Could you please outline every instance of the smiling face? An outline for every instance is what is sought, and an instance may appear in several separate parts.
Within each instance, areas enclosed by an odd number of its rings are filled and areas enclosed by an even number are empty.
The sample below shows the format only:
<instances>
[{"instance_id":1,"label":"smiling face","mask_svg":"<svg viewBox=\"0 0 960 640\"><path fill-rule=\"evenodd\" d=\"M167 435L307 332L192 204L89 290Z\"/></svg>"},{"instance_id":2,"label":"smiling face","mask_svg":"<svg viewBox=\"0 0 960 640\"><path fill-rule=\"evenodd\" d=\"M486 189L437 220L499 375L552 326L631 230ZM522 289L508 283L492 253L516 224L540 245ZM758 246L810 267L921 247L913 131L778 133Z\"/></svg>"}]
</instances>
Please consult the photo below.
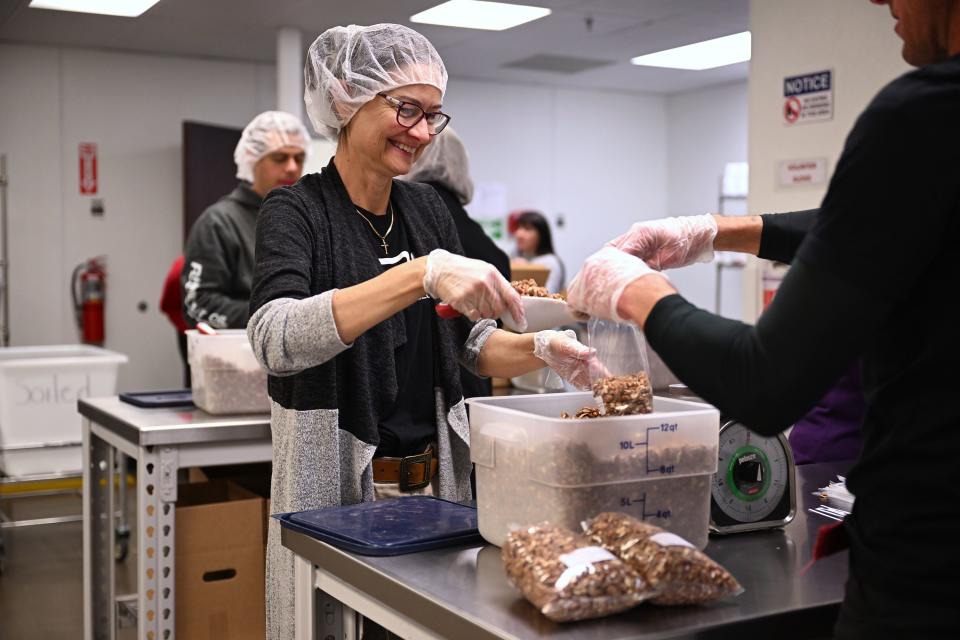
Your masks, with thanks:
<instances>
[{"instance_id":1,"label":"smiling face","mask_svg":"<svg viewBox=\"0 0 960 640\"><path fill-rule=\"evenodd\" d=\"M362 107L350 121L339 144L346 146L350 155L364 164L366 168L388 178L408 173L414 163L432 139L425 118L409 129L397 122L397 109L381 96L376 96ZM424 111L435 112L441 109L441 94L438 88L428 85L409 85L386 92L390 97L420 106Z\"/></svg>"},{"instance_id":2,"label":"smiling face","mask_svg":"<svg viewBox=\"0 0 960 640\"><path fill-rule=\"evenodd\" d=\"M894 30L903 41L902 55L905 61L915 67L942 61L949 57L949 27L953 13L956 9L954 0L871 0L874 4L887 5L896 22Z\"/></svg>"}]
</instances>

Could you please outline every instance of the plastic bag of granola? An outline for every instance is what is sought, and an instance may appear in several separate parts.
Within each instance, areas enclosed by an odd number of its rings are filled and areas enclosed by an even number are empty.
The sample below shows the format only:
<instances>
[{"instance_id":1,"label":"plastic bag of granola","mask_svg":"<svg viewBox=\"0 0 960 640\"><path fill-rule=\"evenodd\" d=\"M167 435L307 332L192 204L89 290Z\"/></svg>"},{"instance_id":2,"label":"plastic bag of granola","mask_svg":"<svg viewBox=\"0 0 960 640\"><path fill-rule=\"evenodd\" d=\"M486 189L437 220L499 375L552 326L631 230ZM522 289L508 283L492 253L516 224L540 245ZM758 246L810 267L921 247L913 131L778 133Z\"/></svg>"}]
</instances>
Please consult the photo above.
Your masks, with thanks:
<instances>
[{"instance_id":1,"label":"plastic bag of granola","mask_svg":"<svg viewBox=\"0 0 960 640\"><path fill-rule=\"evenodd\" d=\"M649 366L646 341L643 335L636 326L592 318L588 324L588 345L596 350L595 365L590 369L591 384L595 401L602 415L629 415L653 412L653 395L648 372Z\"/></svg>"},{"instance_id":2,"label":"plastic bag of granola","mask_svg":"<svg viewBox=\"0 0 960 640\"><path fill-rule=\"evenodd\" d=\"M594 545L585 538L563 527L546 523L516 530L509 534L500 550L509 582L549 619L558 622L583 620L623 612L655 594L641 576L607 550Z\"/></svg>"},{"instance_id":3,"label":"plastic bag of granola","mask_svg":"<svg viewBox=\"0 0 960 640\"><path fill-rule=\"evenodd\" d=\"M676 605L699 604L742 593L743 589L737 580L723 567L681 537L622 513L605 512L583 523L584 534L592 542L609 551L639 573L657 594L650 602L660 605Z\"/></svg>"}]
</instances>

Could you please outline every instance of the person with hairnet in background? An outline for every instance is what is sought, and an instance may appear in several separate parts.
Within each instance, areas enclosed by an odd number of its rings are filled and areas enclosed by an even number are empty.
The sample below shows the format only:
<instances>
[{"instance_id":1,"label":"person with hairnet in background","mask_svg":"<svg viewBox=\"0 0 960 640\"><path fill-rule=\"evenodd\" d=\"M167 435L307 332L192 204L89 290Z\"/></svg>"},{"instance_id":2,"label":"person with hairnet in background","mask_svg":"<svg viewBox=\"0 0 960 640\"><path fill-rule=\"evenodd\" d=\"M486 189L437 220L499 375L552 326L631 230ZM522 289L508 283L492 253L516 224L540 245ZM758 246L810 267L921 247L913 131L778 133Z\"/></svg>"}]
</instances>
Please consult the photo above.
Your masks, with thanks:
<instances>
[{"instance_id":1,"label":"person with hairnet in background","mask_svg":"<svg viewBox=\"0 0 960 640\"><path fill-rule=\"evenodd\" d=\"M474 184L470 176L468 155L463 142L454 129L448 126L444 131L444 135L436 137L415 162L411 171L401 179L429 184L435 189L453 218L465 256L486 262L494 266L506 279L510 279L510 260L506 253L497 246L478 222L470 218L464 207L473 199ZM490 379L477 376L461 367L461 382L465 398L492 395L492 386Z\"/></svg>"},{"instance_id":2,"label":"person with hairnet in background","mask_svg":"<svg viewBox=\"0 0 960 640\"><path fill-rule=\"evenodd\" d=\"M481 375L511 377L549 366L577 386L588 385L592 351L562 331L514 334L498 330L493 319L509 312L520 326L526 323L520 296L489 263L464 257L454 221L433 187L393 179L410 171L416 159L442 134L451 117L441 110L448 75L438 53L424 36L403 25L331 27L308 48L305 69L305 104L316 131L338 143L334 158L320 173L310 173L293 186L273 190L263 202L257 228L255 273L247 331L254 353L269 376L273 462L271 496L273 512L288 512L426 493L457 502L471 499L469 431L459 372L461 363ZM294 556L281 546L279 524L273 520L268 531L266 597L268 638L288 639L294 636ZM442 320L434 308L442 301L461 316Z\"/></svg>"},{"instance_id":3,"label":"person with hairnet in background","mask_svg":"<svg viewBox=\"0 0 960 640\"><path fill-rule=\"evenodd\" d=\"M206 209L191 228L186 244L184 265L179 276L183 292L183 315L190 328L204 321L216 329L245 328L249 317L249 301L253 275L255 231L261 202L270 191L279 186L294 184L301 176L310 142L310 135L301 121L294 115L278 111L268 111L258 115L244 128L234 153L239 183L234 190Z\"/></svg>"}]
</instances>

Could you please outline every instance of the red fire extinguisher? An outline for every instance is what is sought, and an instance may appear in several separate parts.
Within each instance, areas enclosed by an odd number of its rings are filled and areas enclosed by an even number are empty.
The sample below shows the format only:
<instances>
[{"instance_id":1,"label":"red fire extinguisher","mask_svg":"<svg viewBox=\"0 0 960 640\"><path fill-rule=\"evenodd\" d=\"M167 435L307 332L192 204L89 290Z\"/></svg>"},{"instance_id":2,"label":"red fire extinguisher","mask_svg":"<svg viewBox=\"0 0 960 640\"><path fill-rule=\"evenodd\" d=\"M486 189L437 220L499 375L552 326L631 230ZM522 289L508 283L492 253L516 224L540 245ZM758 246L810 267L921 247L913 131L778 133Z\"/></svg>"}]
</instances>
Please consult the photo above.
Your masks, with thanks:
<instances>
[{"instance_id":1,"label":"red fire extinguisher","mask_svg":"<svg viewBox=\"0 0 960 640\"><path fill-rule=\"evenodd\" d=\"M71 288L77 324L83 342L88 344L103 345L105 337L105 307L106 273L105 258L101 256L89 260L79 265L74 269L71 281Z\"/></svg>"}]
</instances>

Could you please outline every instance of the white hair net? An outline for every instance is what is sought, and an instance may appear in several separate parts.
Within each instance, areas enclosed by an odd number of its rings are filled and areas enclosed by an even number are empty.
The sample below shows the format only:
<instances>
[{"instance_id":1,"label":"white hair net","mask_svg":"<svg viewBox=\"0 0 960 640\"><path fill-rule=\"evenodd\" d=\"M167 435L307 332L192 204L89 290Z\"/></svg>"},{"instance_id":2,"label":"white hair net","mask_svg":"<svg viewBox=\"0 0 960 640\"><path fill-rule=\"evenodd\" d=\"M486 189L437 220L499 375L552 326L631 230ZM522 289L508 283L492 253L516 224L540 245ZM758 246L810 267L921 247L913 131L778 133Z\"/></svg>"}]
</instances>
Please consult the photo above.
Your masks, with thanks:
<instances>
[{"instance_id":1,"label":"white hair net","mask_svg":"<svg viewBox=\"0 0 960 640\"><path fill-rule=\"evenodd\" d=\"M442 185L454 193L460 202L465 205L473 199L474 185L469 173L468 155L461 139L451 127L447 126L440 134L434 136L415 163L409 173L401 179L417 182L434 182Z\"/></svg>"},{"instance_id":2,"label":"white hair net","mask_svg":"<svg viewBox=\"0 0 960 640\"><path fill-rule=\"evenodd\" d=\"M290 113L278 111L268 111L257 115L244 129L233 156L237 166L237 178L253 183L254 177L254 167L258 161L267 155L285 146L291 146L303 149L305 153L309 153L310 135L306 128L298 118Z\"/></svg>"},{"instance_id":3,"label":"white hair net","mask_svg":"<svg viewBox=\"0 0 960 640\"><path fill-rule=\"evenodd\" d=\"M334 27L322 33L308 48L304 72L304 97L307 113L317 133L335 141L340 132L363 105L382 92L414 84L424 84L437 87L443 95L447 82L447 72L439 55L431 43L421 34L405 26L393 24L378 24L369 26Z\"/></svg>"}]
</instances>

